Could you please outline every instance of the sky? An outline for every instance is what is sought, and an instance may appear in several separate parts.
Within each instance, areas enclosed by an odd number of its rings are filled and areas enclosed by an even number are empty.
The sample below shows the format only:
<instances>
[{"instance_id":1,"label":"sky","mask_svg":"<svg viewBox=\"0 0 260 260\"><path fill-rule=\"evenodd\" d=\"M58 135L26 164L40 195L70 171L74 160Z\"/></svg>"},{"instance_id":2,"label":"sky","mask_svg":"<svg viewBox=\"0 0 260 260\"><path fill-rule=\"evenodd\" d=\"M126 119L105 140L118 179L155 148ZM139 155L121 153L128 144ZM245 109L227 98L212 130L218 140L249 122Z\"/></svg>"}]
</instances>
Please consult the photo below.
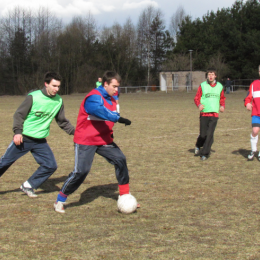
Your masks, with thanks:
<instances>
[{"instance_id":1,"label":"sky","mask_svg":"<svg viewBox=\"0 0 260 260\"><path fill-rule=\"evenodd\" d=\"M231 7L235 0L220 0L216 1L210 0L201 0L197 1L193 0L121 0L43 0L0 0L0 18L5 16L16 7L19 6L23 8L28 8L31 10L37 10L41 7L47 7L57 18L61 18L64 23L66 24L70 22L74 16L87 16L90 12L100 26L106 25L107 26L111 26L116 22L124 24L129 17L134 24L136 24L141 13L147 6L152 5L157 8L160 8L164 16L165 23L168 28L170 21L170 19L179 7L182 6L186 14L191 16L193 19L200 18L209 11L213 11L215 12L219 9Z\"/></svg>"}]
</instances>

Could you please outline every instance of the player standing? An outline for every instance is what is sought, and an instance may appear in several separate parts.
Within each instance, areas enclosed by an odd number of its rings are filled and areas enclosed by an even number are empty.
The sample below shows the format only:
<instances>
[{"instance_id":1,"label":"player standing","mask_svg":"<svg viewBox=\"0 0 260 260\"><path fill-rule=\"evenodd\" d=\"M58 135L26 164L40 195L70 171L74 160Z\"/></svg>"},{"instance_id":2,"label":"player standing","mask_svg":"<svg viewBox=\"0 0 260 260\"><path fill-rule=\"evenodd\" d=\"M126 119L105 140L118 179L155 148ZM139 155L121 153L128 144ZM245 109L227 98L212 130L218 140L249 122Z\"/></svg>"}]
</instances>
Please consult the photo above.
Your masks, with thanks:
<instances>
[{"instance_id":1,"label":"player standing","mask_svg":"<svg viewBox=\"0 0 260 260\"><path fill-rule=\"evenodd\" d=\"M248 157L249 160L253 160L256 150L257 152L258 135L260 127L260 80L256 80L251 83L248 94L244 101L244 104L247 110L252 111L251 115L252 119L252 131L250 140L251 144L251 151ZM257 156L259 161L260 161L260 151ZM259 67L259 76L260 74L260 65Z\"/></svg>"},{"instance_id":2,"label":"player standing","mask_svg":"<svg viewBox=\"0 0 260 260\"><path fill-rule=\"evenodd\" d=\"M219 116L219 111L224 113L225 105L225 101L224 90L222 84L216 81L216 77L217 77L215 69L208 69L207 74L207 80L204 82L202 82L197 91L194 101L200 112L200 133L197 139L195 150L195 155L200 155L202 161L207 160L209 156L210 152L214 139L214 133L217 123ZM200 150L201 146L203 148Z\"/></svg>"}]
</instances>

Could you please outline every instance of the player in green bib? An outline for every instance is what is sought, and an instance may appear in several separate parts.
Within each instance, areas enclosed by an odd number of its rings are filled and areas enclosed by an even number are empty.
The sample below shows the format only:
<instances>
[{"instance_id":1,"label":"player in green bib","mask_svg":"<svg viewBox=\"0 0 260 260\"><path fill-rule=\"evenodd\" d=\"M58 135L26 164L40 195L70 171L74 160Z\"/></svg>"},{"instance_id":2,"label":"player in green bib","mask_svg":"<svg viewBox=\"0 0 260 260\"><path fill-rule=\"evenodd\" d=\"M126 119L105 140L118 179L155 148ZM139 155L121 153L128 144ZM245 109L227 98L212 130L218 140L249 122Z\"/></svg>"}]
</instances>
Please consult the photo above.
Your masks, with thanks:
<instances>
[{"instance_id":1,"label":"player in green bib","mask_svg":"<svg viewBox=\"0 0 260 260\"><path fill-rule=\"evenodd\" d=\"M102 83L102 78L98 78L98 81L96 83L96 88L99 88L100 85L101 87Z\"/></svg>"},{"instance_id":2,"label":"player in green bib","mask_svg":"<svg viewBox=\"0 0 260 260\"><path fill-rule=\"evenodd\" d=\"M194 101L200 112L200 133L197 139L195 150L195 155L200 155L202 161L208 159L213 142L214 138L214 133L217 123L219 116L219 112L224 112L225 106L225 101L224 90L222 84L216 81L216 77L217 77L215 69L209 69L207 72L207 80L200 85L196 94Z\"/></svg>"},{"instance_id":3,"label":"player in green bib","mask_svg":"<svg viewBox=\"0 0 260 260\"><path fill-rule=\"evenodd\" d=\"M61 78L57 73L49 72L45 75L44 81L45 87L40 90L33 91L29 93L24 101L17 110L14 115L13 127L14 135L13 140L7 149L5 153L0 159L0 176L2 176L9 167L18 159L30 151L34 157L36 161L40 166L33 174L30 178L21 185L20 189L30 197L38 197L34 190L36 189L52 175L58 167L52 151L47 143L46 138L49 134L50 130L50 125L54 117L60 128L70 135L74 135L75 129L65 117L64 108L62 98L57 93L60 87Z\"/></svg>"}]
</instances>

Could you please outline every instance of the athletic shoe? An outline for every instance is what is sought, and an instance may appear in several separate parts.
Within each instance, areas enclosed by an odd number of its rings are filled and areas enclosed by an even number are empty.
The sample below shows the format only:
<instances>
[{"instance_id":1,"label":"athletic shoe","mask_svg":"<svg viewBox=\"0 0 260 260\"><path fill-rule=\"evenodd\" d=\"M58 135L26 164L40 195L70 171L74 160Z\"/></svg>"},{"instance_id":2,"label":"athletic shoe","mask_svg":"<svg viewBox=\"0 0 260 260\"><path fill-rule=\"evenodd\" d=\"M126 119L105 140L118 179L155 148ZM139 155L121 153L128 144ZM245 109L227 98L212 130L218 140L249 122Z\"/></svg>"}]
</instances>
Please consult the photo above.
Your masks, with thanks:
<instances>
[{"instance_id":1,"label":"athletic shoe","mask_svg":"<svg viewBox=\"0 0 260 260\"><path fill-rule=\"evenodd\" d=\"M200 148L196 147L195 148L194 153L195 155L199 155Z\"/></svg>"},{"instance_id":2,"label":"athletic shoe","mask_svg":"<svg viewBox=\"0 0 260 260\"><path fill-rule=\"evenodd\" d=\"M37 193L36 195L33 188L28 188L24 187L23 183L20 187L21 190L30 197L33 198L38 197Z\"/></svg>"},{"instance_id":3,"label":"athletic shoe","mask_svg":"<svg viewBox=\"0 0 260 260\"><path fill-rule=\"evenodd\" d=\"M205 156L201 156L201 160L204 161L208 159L209 158Z\"/></svg>"},{"instance_id":4,"label":"athletic shoe","mask_svg":"<svg viewBox=\"0 0 260 260\"><path fill-rule=\"evenodd\" d=\"M257 157L260 162L260 152L259 152Z\"/></svg>"},{"instance_id":5,"label":"athletic shoe","mask_svg":"<svg viewBox=\"0 0 260 260\"><path fill-rule=\"evenodd\" d=\"M248 156L248 160L253 160L254 156L255 156L255 152L251 151L249 155Z\"/></svg>"},{"instance_id":6,"label":"athletic shoe","mask_svg":"<svg viewBox=\"0 0 260 260\"><path fill-rule=\"evenodd\" d=\"M63 202L59 201L57 202L55 202L54 205L54 210L59 213L65 213L64 206L63 207Z\"/></svg>"}]
</instances>

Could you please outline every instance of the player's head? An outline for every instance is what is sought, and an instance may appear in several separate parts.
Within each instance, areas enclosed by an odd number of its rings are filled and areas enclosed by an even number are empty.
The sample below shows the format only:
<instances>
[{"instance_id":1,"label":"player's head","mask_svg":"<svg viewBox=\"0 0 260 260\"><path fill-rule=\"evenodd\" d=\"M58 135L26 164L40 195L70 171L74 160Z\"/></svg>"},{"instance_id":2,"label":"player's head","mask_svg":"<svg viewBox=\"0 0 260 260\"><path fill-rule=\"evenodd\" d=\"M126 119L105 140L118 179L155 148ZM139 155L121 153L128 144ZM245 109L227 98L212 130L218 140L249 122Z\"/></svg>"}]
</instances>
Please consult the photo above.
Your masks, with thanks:
<instances>
[{"instance_id":1,"label":"player's head","mask_svg":"<svg viewBox=\"0 0 260 260\"><path fill-rule=\"evenodd\" d=\"M98 80L98 82L102 83L100 82L102 82L102 78L99 77Z\"/></svg>"},{"instance_id":2,"label":"player's head","mask_svg":"<svg viewBox=\"0 0 260 260\"><path fill-rule=\"evenodd\" d=\"M62 79L62 77L58 74L55 72L47 72L44 77L44 82L48 84L54 79L54 80L61 81Z\"/></svg>"},{"instance_id":3,"label":"player's head","mask_svg":"<svg viewBox=\"0 0 260 260\"><path fill-rule=\"evenodd\" d=\"M61 80L62 79L60 75L54 72L48 72L45 74L44 81L47 93L50 96L55 96L59 90L60 86Z\"/></svg>"},{"instance_id":4,"label":"player's head","mask_svg":"<svg viewBox=\"0 0 260 260\"><path fill-rule=\"evenodd\" d=\"M215 68L208 68L207 70L206 77L207 77L209 73L214 73L215 75L216 76L217 76L217 72Z\"/></svg>"},{"instance_id":5,"label":"player's head","mask_svg":"<svg viewBox=\"0 0 260 260\"><path fill-rule=\"evenodd\" d=\"M120 86L121 78L118 73L111 71L106 71L104 75L103 76L102 80L102 84L105 89L109 95L110 96L111 96L115 95L118 90L119 84Z\"/></svg>"},{"instance_id":6,"label":"player's head","mask_svg":"<svg viewBox=\"0 0 260 260\"><path fill-rule=\"evenodd\" d=\"M106 71L103 76L102 79L102 83L103 87L106 81L108 85L109 84L110 84L112 80L113 79L117 80L120 85L121 81L121 78L119 74L113 71Z\"/></svg>"},{"instance_id":7,"label":"player's head","mask_svg":"<svg viewBox=\"0 0 260 260\"><path fill-rule=\"evenodd\" d=\"M216 69L214 68L209 68L207 71L206 75L207 79L210 83L213 83L215 80L217 76Z\"/></svg>"}]
</instances>

